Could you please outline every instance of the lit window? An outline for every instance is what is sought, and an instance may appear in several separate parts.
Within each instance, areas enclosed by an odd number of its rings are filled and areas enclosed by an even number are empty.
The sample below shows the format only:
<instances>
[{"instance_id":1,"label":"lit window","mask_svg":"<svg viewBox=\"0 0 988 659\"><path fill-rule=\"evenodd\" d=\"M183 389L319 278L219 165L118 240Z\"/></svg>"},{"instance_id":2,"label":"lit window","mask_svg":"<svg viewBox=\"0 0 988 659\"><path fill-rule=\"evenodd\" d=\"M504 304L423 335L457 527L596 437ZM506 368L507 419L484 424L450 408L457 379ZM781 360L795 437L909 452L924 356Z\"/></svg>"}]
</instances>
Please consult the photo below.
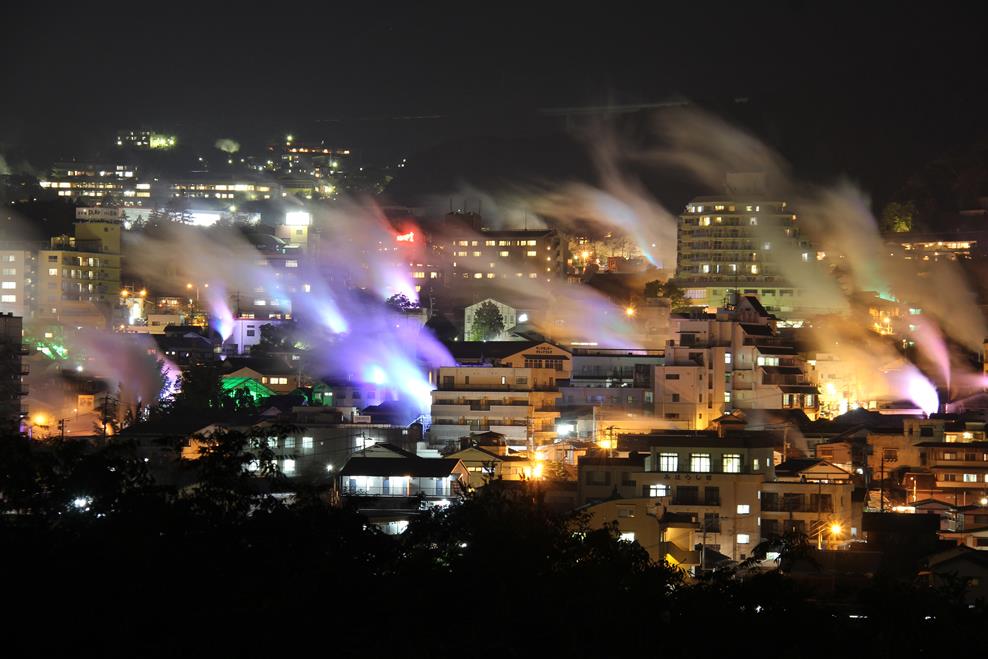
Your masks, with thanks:
<instances>
[{"instance_id":1,"label":"lit window","mask_svg":"<svg viewBox=\"0 0 988 659\"><path fill-rule=\"evenodd\" d=\"M479 257L483 254L479 251L473 251L472 254L473 257Z\"/></svg>"},{"instance_id":2,"label":"lit window","mask_svg":"<svg viewBox=\"0 0 988 659\"><path fill-rule=\"evenodd\" d=\"M284 475L289 476L294 475L295 471L295 459L285 459L282 463L282 471Z\"/></svg>"},{"instance_id":3,"label":"lit window","mask_svg":"<svg viewBox=\"0 0 988 659\"><path fill-rule=\"evenodd\" d=\"M537 278L537 273L530 273L529 276L529 278Z\"/></svg>"},{"instance_id":4,"label":"lit window","mask_svg":"<svg viewBox=\"0 0 988 659\"><path fill-rule=\"evenodd\" d=\"M737 544L750 544L750 538L749 534L737 534Z\"/></svg>"},{"instance_id":5,"label":"lit window","mask_svg":"<svg viewBox=\"0 0 988 659\"><path fill-rule=\"evenodd\" d=\"M737 504L737 514L742 515L750 514L750 504Z\"/></svg>"},{"instance_id":6,"label":"lit window","mask_svg":"<svg viewBox=\"0 0 988 659\"><path fill-rule=\"evenodd\" d=\"M659 459L660 467L660 471L665 472L674 472L678 470L678 453L660 453Z\"/></svg>"},{"instance_id":7,"label":"lit window","mask_svg":"<svg viewBox=\"0 0 988 659\"><path fill-rule=\"evenodd\" d=\"M286 437L284 441L284 448L289 449L295 449L295 437Z\"/></svg>"},{"instance_id":8,"label":"lit window","mask_svg":"<svg viewBox=\"0 0 988 659\"><path fill-rule=\"evenodd\" d=\"M482 279L483 277L483 273L479 273L479 272L474 274L474 278L477 279Z\"/></svg>"},{"instance_id":9,"label":"lit window","mask_svg":"<svg viewBox=\"0 0 988 659\"><path fill-rule=\"evenodd\" d=\"M499 254L500 257L508 257L510 254L510 252L505 250L506 251L500 251Z\"/></svg>"},{"instance_id":10,"label":"lit window","mask_svg":"<svg viewBox=\"0 0 988 659\"><path fill-rule=\"evenodd\" d=\"M308 449L313 449L313 437L302 437L302 442L301 446L303 450Z\"/></svg>"},{"instance_id":11,"label":"lit window","mask_svg":"<svg viewBox=\"0 0 988 659\"><path fill-rule=\"evenodd\" d=\"M724 454L722 457L722 469L724 473L740 473L741 469L741 454Z\"/></svg>"},{"instance_id":12,"label":"lit window","mask_svg":"<svg viewBox=\"0 0 988 659\"><path fill-rule=\"evenodd\" d=\"M12 281L3 281L2 284L2 288L5 289L9 290L11 289L15 289L17 285L16 282Z\"/></svg>"},{"instance_id":13,"label":"lit window","mask_svg":"<svg viewBox=\"0 0 988 659\"><path fill-rule=\"evenodd\" d=\"M537 245L537 241L533 240L528 240L530 241L527 241L528 246L535 246Z\"/></svg>"},{"instance_id":14,"label":"lit window","mask_svg":"<svg viewBox=\"0 0 988 659\"><path fill-rule=\"evenodd\" d=\"M702 264L700 267L701 272L704 273L709 273L710 271L710 265L708 264Z\"/></svg>"},{"instance_id":15,"label":"lit window","mask_svg":"<svg viewBox=\"0 0 988 659\"><path fill-rule=\"evenodd\" d=\"M963 482L968 483L974 483L978 482L977 474L973 474L965 473L963 476Z\"/></svg>"},{"instance_id":16,"label":"lit window","mask_svg":"<svg viewBox=\"0 0 988 659\"><path fill-rule=\"evenodd\" d=\"M693 473L706 473L711 471L711 458L709 453L694 453L690 455L690 468Z\"/></svg>"},{"instance_id":17,"label":"lit window","mask_svg":"<svg viewBox=\"0 0 988 659\"><path fill-rule=\"evenodd\" d=\"M730 352L725 352L724 357L724 363L727 364L731 364L732 362L732 353Z\"/></svg>"},{"instance_id":18,"label":"lit window","mask_svg":"<svg viewBox=\"0 0 988 659\"><path fill-rule=\"evenodd\" d=\"M669 495L669 485L665 484L653 484L649 486L649 497L664 497Z\"/></svg>"},{"instance_id":19,"label":"lit window","mask_svg":"<svg viewBox=\"0 0 988 659\"><path fill-rule=\"evenodd\" d=\"M724 402L726 403L730 403L731 401L731 392L729 391L725 391L724 394Z\"/></svg>"},{"instance_id":20,"label":"lit window","mask_svg":"<svg viewBox=\"0 0 988 659\"><path fill-rule=\"evenodd\" d=\"M760 459L754 458L752 462L752 468L754 471L758 471L760 467L759 460Z\"/></svg>"},{"instance_id":21,"label":"lit window","mask_svg":"<svg viewBox=\"0 0 988 659\"><path fill-rule=\"evenodd\" d=\"M285 267L288 268L298 268L298 261L296 260L287 260L285 263Z\"/></svg>"},{"instance_id":22,"label":"lit window","mask_svg":"<svg viewBox=\"0 0 988 659\"><path fill-rule=\"evenodd\" d=\"M58 272L58 268L49 268L48 271L48 275L51 276L57 276Z\"/></svg>"},{"instance_id":23,"label":"lit window","mask_svg":"<svg viewBox=\"0 0 988 659\"><path fill-rule=\"evenodd\" d=\"M531 257L536 256L537 256L537 252L533 250L529 250L531 251L527 251L527 256Z\"/></svg>"},{"instance_id":24,"label":"lit window","mask_svg":"<svg viewBox=\"0 0 988 659\"><path fill-rule=\"evenodd\" d=\"M5 303L16 303L17 299L15 295L8 294L0 296L0 302ZM54 311L51 313L55 313Z\"/></svg>"}]
</instances>

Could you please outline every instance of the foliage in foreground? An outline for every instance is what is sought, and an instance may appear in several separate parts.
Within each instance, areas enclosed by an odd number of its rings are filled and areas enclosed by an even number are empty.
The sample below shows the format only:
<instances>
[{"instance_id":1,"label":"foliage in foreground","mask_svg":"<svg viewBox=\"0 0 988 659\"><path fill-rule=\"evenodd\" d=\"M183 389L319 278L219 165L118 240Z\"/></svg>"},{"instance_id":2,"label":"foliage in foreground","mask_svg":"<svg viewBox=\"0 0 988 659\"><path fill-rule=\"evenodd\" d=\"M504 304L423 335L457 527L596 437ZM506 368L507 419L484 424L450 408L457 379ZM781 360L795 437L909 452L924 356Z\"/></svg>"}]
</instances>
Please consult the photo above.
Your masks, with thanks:
<instances>
[{"instance_id":1,"label":"foliage in foreground","mask_svg":"<svg viewBox=\"0 0 988 659\"><path fill-rule=\"evenodd\" d=\"M4 567L9 639L36 654L96 647L108 654L143 656L284 652L313 644L336 656L467 652L472 656L688 656L771 648L783 655L830 656L849 646L902 656L933 647L979 621L954 599L908 585L877 582L862 595L860 607L870 617L850 620L845 612L811 602L797 583L776 572L741 579L728 572L691 584L674 567L652 563L639 545L620 541L615 529L588 529L585 517L553 515L533 499L510 497L493 485L457 506L422 514L401 536L385 536L353 511L329 506L322 492L301 489L288 501L258 489L260 480L244 471L244 464L269 461L271 456L244 436L230 434L211 446L200 462L197 485L182 488L160 485L132 446L115 443L93 451L76 442L55 442L42 446L15 437L0 440L0 554ZM57 626L57 634L27 634L28 622ZM840 647L806 642L806 636L841 640Z\"/></svg>"}]
</instances>

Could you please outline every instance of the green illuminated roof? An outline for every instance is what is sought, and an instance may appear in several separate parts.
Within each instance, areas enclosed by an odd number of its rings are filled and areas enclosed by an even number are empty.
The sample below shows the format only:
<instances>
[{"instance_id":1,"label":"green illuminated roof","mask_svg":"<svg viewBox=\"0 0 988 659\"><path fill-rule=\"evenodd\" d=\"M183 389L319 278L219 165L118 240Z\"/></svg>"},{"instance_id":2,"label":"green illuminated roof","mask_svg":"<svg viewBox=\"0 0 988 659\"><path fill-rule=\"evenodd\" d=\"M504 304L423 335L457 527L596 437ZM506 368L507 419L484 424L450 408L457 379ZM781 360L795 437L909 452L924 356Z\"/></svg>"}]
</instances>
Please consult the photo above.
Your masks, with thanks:
<instances>
[{"instance_id":1,"label":"green illuminated roof","mask_svg":"<svg viewBox=\"0 0 988 659\"><path fill-rule=\"evenodd\" d=\"M246 377L227 377L222 380L221 385L225 393L232 396L234 391L245 387L255 401L275 395L272 390L252 378Z\"/></svg>"}]
</instances>

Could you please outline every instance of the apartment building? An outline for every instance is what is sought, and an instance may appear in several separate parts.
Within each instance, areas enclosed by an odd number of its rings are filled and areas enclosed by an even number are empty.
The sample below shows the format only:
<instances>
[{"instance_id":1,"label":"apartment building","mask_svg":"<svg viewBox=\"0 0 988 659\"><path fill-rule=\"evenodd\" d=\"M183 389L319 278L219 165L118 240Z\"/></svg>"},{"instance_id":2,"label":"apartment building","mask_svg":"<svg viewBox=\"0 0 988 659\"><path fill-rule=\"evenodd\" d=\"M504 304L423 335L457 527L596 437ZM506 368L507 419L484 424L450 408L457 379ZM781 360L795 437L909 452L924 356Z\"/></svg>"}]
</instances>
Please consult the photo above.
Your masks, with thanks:
<instances>
[{"instance_id":1,"label":"apartment building","mask_svg":"<svg viewBox=\"0 0 988 659\"><path fill-rule=\"evenodd\" d=\"M556 384L557 372L551 368L471 367L441 367L436 374L437 390L432 392L430 441L433 445L444 446L456 444L460 438L475 432L493 431L502 434L509 445L520 449L551 442L556 436L555 422L559 415L556 405L560 395Z\"/></svg>"},{"instance_id":2,"label":"apartment building","mask_svg":"<svg viewBox=\"0 0 988 659\"><path fill-rule=\"evenodd\" d=\"M26 319L32 318L35 306L37 286L37 245L22 243L7 242L0 244L0 313L10 314Z\"/></svg>"},{"instance_id":3,"label":"apartment building","mask_svg":"<svg viewBox=\"0 0 988 659\"><path fill-rule=\"evenodd\" d=\"M854 506L852 494L854 486L848 473L820 460L782 462L773 437L762 434L739 432L720 437L713 433L690 434L657 432L647 435L623 435L620 441L629 445L650 444L648 456L630 455L626 458L582 458L579 464L578 497L597 518L601 505L610 500L607 509L617 513L616 521L622 533L652 533L651 526L634 517L646 514L658 525L658 545L646 547L655 558L684 557L699 545L735 561L744 560L761 540L780 535L791 528L811 535L824 530L828 542L835 542L833 530L839 526L838 541L845 542L858 532L861 509Z\"/></svg>"},{"instance_id":4,"label":"apartment building","mask_svg":"<svg viewBox=\"0 0 988 659\"><path fill-rule=\"evenodd\" d=\"M779 333L775 320L754 296L741 296L736 306L718 309L716 314L704 314L673 319L677 337L665 350L664 365L654 367L654 392L655 414L676 427L704 429L716 418L735 409L750 410L803 410L811 419L816 418L819 404L817 388L809 382L803 360L794 345Z\"/></svg>"},{"instance_id":5,"label":"apartment building","mask_svg":"<svg viewBox=\"0 0 988 659\"><path fill-rule=\"evenodd\" d=\"M37 316L43 319L59 321L68 326L106 328L112 323L114 310L120 298L122 209L78 209L73 236L58 236L51 239L50 249L40 249L37 259Z\"/></svg>"}]
</instances>

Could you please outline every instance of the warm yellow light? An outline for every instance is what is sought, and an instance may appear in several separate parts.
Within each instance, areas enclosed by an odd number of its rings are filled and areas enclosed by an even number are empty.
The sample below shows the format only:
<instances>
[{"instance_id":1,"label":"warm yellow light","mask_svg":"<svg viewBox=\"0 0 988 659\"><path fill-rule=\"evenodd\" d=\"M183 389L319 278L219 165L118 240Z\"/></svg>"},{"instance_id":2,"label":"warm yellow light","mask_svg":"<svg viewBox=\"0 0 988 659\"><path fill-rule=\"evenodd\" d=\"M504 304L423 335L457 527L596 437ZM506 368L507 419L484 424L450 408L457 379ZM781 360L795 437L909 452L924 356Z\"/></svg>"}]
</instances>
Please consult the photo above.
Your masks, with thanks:
<instances>
[{"instance_id":1,"label":"warm yellow light","mask_svg":"<svg viewBox=\"0 0 988 659\"><path fill-rule=\"evenodd\" d=\"M121 297L126 297L129 295L129 291L125 289L122 289L120 293Z\"/></svg>"},{"instance_id":2,"label":"warm yellow light","mask_svg":"<svg viewBox=\"0 0 988 659\"><path fill-rule=\"evenodd\" d=\"M838 536L842 533L842 528L841 524L837 523L833 523L830 527L830 531L833 536Z\"/></svg>"},{"instance_id":3,"label":"warm yellow light","mask_svg":"<svg viewBox=\"0 0 988 659\"><path fill-rule=\"evenodd\" d=\"M187 289L191 289L193 288L193 284L191 283L187 283L186 287Z\"/></svg>"},{"instance_id":4,"label":"warm yellow light","mask_svg":"<svg viewBox=\"0 0 988 659\"><path fill-rule=\"evenodd\" d=\"M590 254L590 252L588 251L583 251L581 254L582 259L586 260L587 259L589 258Z\"/></svg>"},{"instance_id":5,"label":"warm yellow light","mask_svg":"<svg viewBox=\"0 0 988 659\"><path fill-rule=\"evenodd\" d=\"M38 426L45 425L47 421L46 415L40 413L33 416L32 419L33 424Z\"/></svg>"},{"instance_id":6,"label":"warm yellow light","mask_svg":"<svg viewBox=\"0 0 988 659\"><path fill-rule=\"evenodd\" d=\"M628 306L625 310L625 313L627 317L634 317L636 313L636 309L632 306Z\"/></svg>"},{"instance_id":7,"label":"warm yellow light","mask_svg":"<svg viewBox=\"0 0 988 659\"><path fill-rule=\"evenodd\" d=\"M598 446L602 449L609 449L614 448L614 440L602 439L598 441Z\"/></svg>"},{"instance_id":8,"label":"warm yellow light","mask_svg":"<svg viewBox=\"0 0 988 659\"><path fill-rule=\"evenodd\" d=\"M143 297L144 297L148 294L147 293L146 289L142 289L140 292L140 296Z\"/></svg>"},{"instance_id":9,"label":"warm yellow light","mask_svg":"<svg viewBox=\"0 0 988 659\"><path fill-rule=\"evenodd\" d=\"M542 478L543 472L543 463L537 463L534 468L533 473L533 477L537 479Z\"/></svg>"}]
</instances>

